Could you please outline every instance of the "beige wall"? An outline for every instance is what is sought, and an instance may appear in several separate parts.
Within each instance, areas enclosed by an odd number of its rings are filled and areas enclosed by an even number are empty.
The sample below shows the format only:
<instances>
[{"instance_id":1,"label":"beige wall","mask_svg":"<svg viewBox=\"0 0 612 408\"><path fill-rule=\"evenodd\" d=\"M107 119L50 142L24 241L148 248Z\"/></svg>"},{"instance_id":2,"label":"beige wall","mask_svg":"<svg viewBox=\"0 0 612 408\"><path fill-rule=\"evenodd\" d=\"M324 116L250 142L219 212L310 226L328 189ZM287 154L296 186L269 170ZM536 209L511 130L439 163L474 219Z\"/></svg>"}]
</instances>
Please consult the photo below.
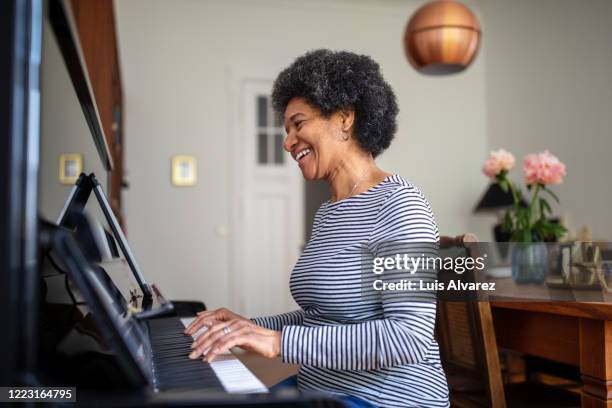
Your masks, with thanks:
<instances>
[{"instance_id":1,"label":"beige wall","mask_svg":"<svg viewBox=\"0 0 612 408\"><path fill-rule=\"evenodd\" d=\"M487 182L478 171L486 149L485 119L484 58L480 57L468 71L452 77L426 77L418 74L406 63L402 46L403 31L408 18L423 1L309 1L259 0L205 1L115 0L125 100L126 175L131 187L125 193L127 227L129 238L143 271L151 281L157 282L174 298L204 299L211 308L228 304L231 230L231 177L234 164L241 152L230 150L229 140L237 125L232 120L240 101L234 91L242 73L256 73L270 79L306 50L323 47L348 50L369 54L380 63L384 74L396 92L400 108L398 135L390 150L381 156L380 165L386 170L400 173L420 186L432 203L441 231L452 234L468 230L489 230L486 222L473 220L469 213ZM196 155L199 167L199 181L196 187L178 189L170 186L170 156L181 153ZM218 227L230 228L229 238L216 233Z\"/></svg>"},{"instance_id":2,"label":"beige wall","mask_svg":"<svg viewBox=\"0 0 612 408\"><path fill-rule=\"evenodd\" d=\"M486 53L486 130L490 149L504 147L514 153L521 162L526 153L548 149L566 163L568 175L564 184L555 188L563 203L556 213L567 216L573 229L586 224L591 226L595 238L612 239L612 192L610 162L612 151L612 21L612 0L487 0L483 9ZM514 171L514 177L519 180L521 171Z\"/></svg>"}]
</instances>

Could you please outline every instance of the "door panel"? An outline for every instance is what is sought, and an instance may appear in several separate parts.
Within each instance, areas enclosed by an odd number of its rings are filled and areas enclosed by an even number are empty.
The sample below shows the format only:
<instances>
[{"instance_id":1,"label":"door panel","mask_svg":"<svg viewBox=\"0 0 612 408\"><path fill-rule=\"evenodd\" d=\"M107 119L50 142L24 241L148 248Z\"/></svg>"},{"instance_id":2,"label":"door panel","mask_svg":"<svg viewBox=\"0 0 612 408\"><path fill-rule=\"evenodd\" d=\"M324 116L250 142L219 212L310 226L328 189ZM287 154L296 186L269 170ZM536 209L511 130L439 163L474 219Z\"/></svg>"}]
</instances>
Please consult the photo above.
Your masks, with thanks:
<instances>
[{"instance_id":1,"label":"door panel","mask_svg":"<svg viewBox=\"0 0 612 408\"><path fill-rule=\"evenodd\" d=\"M242 258L235 262L238 269L234 271L233 292L238 298L237 304L238 312L251 317L286 312L297 308L289 293L289 277L294 264L298 259L304 236L304 183L300 172L291 156L281 148L285 136L282 123L273 113L270 106L269 97L272 81L245 81L242 88L243 118L240 146L241 177L237 180L239 195L235 198L240 200L241 215L239 220L235 220L236 233L239 237L235 241L241 250L233 252Z\"/></svg>"}]
</instances>

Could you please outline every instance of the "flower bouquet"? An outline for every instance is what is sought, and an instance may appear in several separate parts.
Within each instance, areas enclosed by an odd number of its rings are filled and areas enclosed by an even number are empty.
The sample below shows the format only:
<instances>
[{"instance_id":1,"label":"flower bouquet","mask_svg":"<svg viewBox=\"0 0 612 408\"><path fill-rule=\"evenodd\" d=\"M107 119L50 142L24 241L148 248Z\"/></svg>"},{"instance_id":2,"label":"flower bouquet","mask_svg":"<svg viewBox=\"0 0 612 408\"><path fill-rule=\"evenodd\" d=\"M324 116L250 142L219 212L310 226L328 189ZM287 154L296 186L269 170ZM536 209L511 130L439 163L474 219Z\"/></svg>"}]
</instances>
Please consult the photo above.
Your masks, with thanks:
<instances>
[{"instance_id":1,"label":"flower bouquet","mask_svg":"<svg viewBox=\"0 0 612 408\"><path fill-rule=\"evenodd\" d=\"M512 278L518 283L542 283L546 278L549 269L549 249L543 241L557 241L566 231L565 227L549 219L552 210L547 198L551 198L558 202L558 198L549 186L560 184L566 174L565 165L556 157L547 151L537 154L529 154L524 158L523 165L524 180L528 193L528 205L523 204L521 190L515 183L508 178L508 174L515 164L515 159L513 155L503 149L491 152L482 169L484 174L499 184L500 188L505 192L511 192L513 203L512 207L507 210L503 218L502 227L505 232L510 234L510 241L515 243L512 247Z\"/></svg>"},{"instance_id":2,"label":"flower bouquet","mask_svg":"<svg viewBox=\"0 0 612 408\"><path fill-rule=\"evenodd\" d=\"M557 241L566 231L566 227L549 220L552 210L546 196L559 202L558 196L548 186L561 184L566 173L565 165L556 157L548 151L536 154L529 154L524 157L523 165L524 181L529 194L528 206L521 204L521 190L513 181L508 178L508 174L515 164L515 159L512 154L503 149L492 152L484 164L482 170L485 175L498 184L504 192L511 192L513 199L513 206L506 211L503 220L502 227L510 236L510 241L517 242L530 242Z\"/></svg>"}]
</instances>

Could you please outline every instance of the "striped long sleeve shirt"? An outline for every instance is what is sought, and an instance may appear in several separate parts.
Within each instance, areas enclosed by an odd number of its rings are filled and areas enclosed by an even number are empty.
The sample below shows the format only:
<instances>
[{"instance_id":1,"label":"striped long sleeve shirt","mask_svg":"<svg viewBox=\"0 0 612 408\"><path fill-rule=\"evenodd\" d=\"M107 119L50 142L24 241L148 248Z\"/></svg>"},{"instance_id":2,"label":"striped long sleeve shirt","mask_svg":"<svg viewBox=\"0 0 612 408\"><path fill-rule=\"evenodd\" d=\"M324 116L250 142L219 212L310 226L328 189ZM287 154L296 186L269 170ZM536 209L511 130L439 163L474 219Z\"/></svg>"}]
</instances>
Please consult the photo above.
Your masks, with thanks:
<instances>
[{"instance_id":1,"label":"striped long sleeve shirt","mask_svg":"<svg viewBox=\"0 0 612 408\"><path fill-rule=\"evenodd\" d=\"M439 235L431 207L418 189L398 175L392 175L367 191L339 201L323 203L316 214L310 239L292 272L290 280L291 293L301 310L274 316L254 318L255 323L269 329L281 331L281 356L284 362L299 364L298 382L300 389L317 390L339 395L353 395L383 407L449 407L447 383L440 361L438 346L433 336L437 304L430 299L410 298L410 293L398 296L390 291L374 291L369 282L376 277L369 268L374 257L392 257L397 242L418 245L438 243ZM433 255L421 247L416 255Z\"/></svg>"}]
</instances>

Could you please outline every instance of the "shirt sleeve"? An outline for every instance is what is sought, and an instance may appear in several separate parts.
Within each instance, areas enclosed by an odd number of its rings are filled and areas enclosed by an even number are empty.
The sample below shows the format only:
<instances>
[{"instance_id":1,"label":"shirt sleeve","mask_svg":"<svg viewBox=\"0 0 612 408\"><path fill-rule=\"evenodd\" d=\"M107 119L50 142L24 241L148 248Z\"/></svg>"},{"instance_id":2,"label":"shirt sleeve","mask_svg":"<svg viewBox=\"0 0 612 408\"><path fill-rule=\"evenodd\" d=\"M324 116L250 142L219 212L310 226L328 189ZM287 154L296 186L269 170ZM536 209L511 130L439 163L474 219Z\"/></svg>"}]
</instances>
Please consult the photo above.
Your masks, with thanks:
<instances>
[{"instance_id":1,"label":"shirt sleeve","mask_svg":"<svg viewBox=\"0 0 612 408\"><path fill-rule=\"evenodd\" d=\"M382 318L355 324L336 325L313 327L286 325L282 328L281 347L281 356L284 362L340 370L367 370L418 363L424 360L432 346L436 312L435 293L430 297L409 292L379 291L383 312ZM392 192L380 208L377 219L368 243L368 249L373 257L393 257L397 254L419 257L435 257L439 235L433 214L427 201L415 187L402 186ZM413 273L409 270L399 270L387 275L386 271L375 277L392 282L399 276L412 280L424 278L434 280L436 273L434 269L415 268Z\"/></svg>"},{"instance_id":2,"label":"shirt sleeve","mask_svg":"<svg viewBox=\"0 0 612 408\"><path fill-rule=\"evenodd\" d=\"M272 330L281 331L285 325L289 325L300 326L303 322L304 311L302 309L290 312L271 316L251 318L251 319L256 325Z\"/></svg>"}]
</instances>

